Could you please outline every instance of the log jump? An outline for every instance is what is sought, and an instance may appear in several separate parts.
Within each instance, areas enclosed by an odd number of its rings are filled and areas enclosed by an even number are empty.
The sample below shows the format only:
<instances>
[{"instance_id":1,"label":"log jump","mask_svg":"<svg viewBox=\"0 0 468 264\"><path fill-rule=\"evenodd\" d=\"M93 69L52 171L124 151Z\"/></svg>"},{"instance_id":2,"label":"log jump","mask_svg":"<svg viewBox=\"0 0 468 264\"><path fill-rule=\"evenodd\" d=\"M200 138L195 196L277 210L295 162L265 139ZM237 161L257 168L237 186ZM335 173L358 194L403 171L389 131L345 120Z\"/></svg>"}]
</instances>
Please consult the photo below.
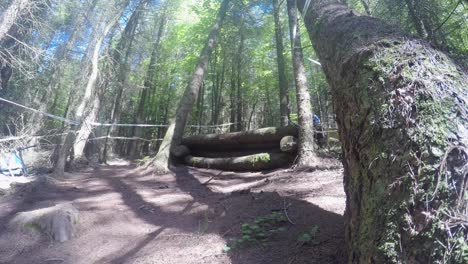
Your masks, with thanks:
<instances>
[{"instance_id":1,"label":"log jump","mask_svg":"<svg viewBox=\"0 0 468 264\"><path fill-rule=\"evenodd\" d=\"M191 136L183 138L182 145L176 147L171 151L172 155L190 166L235 171L259 171L280 168L292 164L297 154L297 143L298 129L294 126L286 127L270 127L247 131L222 134L212 134Z\"/></svg>"}]
</instances>

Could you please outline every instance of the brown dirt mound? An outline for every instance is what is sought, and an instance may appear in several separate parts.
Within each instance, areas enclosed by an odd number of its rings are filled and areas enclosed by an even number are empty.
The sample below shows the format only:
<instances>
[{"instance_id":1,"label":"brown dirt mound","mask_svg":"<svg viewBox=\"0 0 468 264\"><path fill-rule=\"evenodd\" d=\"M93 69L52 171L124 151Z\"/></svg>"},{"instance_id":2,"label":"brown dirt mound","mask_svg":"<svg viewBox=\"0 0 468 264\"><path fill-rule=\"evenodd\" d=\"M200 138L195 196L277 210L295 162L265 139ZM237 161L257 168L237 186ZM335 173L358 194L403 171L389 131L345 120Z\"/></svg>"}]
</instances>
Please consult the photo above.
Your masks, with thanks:
<instances>
[{"instance_id":1,"label":"brown dirt mound","mask_svg":"<svg viewBox=\"0 0 468 264\"><path fill-rule=\"evenodd\" d=\"M310 172L296 172L285 170L257 173L237 173L177 166L172 174L154 177L150 170L122 162L95 170L89 170L68 175L68 180L55 183L41 185L22 197L18 194L0 199L0 263L157 263L229 263L233 264L266 263L345 263L343 253L344 231L342 214L345 206L341 169ZM17 232L6 227L12 218L19 212L49 207L61 202L69 202L80 211L80 218L75 239L62 243L53 242L46 237ZM244 244L226 252L222 249L234 239L240 238L241 223L250 223L263 216L276 212L284 213L287 207L288 217L296 224L282 223L285 231L276 233L263 243L256 241ZM319 227L316 235L310 243L304 245L297 238L315 226Z\"/></svg>"}]
</instances>

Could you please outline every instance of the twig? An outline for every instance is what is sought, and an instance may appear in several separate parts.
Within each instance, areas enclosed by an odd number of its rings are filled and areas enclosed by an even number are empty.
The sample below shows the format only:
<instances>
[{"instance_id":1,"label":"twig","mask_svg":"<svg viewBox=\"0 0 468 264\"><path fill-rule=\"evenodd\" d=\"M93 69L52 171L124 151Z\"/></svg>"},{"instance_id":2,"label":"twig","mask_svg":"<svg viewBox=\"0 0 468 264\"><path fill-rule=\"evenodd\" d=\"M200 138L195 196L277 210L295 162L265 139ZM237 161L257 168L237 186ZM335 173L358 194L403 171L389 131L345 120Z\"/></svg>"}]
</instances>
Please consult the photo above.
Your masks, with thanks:
<instances>
[{"instance_id":1,"label":"twig","mask_svg":"<svg viewBox=\"0 0 468 264\"><path fill-rule=\"evenodd\" d=\"M295 225L295 224L290 218L287 211L289 207L290 206L286 206L286 198L283 198L283 210L286 217L289 223L293 224L291 225Z\"/></svg>"},{"instance_id":2,"label":"twig","mask_svg":"<svg viewBox=\"0 0 468 264\"><path fill-rule=\"evenodd\" d=\"M205 182L201 184L203 185L207 185L210 181L219 176L224 172L222 170L221 172L214 176L213 176Z\"/></svg>"}]
</instances>

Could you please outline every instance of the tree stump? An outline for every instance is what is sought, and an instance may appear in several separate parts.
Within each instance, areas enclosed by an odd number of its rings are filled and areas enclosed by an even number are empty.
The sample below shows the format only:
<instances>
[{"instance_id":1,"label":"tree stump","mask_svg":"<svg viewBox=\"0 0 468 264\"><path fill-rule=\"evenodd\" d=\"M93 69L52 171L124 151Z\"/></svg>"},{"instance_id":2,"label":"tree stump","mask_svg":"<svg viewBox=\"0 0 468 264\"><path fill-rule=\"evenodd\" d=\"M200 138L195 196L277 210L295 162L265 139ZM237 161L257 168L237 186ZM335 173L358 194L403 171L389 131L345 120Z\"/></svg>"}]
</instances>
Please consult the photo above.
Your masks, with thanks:
<instances>
[{"instance_id":1,"label":"tree stump","mask_svg":"<svg viewBox=\"0 0 468 264\"><path fill-rule=\"evenodd\" d=\"M25 212L18 213L12 220L11 225L20 230L26 231L32 229L48 236L55 241L64 242L74 237L79 213L77 209L67 202L66 204L61 204L46 208Z\"/></svg>"}]
</instances>

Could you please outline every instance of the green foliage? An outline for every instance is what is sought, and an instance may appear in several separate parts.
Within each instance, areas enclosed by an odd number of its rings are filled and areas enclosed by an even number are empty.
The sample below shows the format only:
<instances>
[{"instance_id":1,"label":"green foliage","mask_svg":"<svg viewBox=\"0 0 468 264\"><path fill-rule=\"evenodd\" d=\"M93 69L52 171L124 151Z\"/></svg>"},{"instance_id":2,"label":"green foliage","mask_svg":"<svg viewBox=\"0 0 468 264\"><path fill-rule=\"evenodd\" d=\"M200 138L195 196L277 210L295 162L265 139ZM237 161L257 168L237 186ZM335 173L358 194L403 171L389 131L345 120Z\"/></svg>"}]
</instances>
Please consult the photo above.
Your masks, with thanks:
<instances>
[{"instance_id":1,"label":"green foliage","mask_svg":"<svg viewBox=\"0 0 468 264\"><path fill-rule=\"evenodd\" d=\"M137 159L136 162L138 166L142 166L146 164L147 164L147 162L152 158L149 156L145 156L141 159Z\"/></svg>"},{"instance_id":2,"label":"green foliage","mask_svg":"<svg viewBox=\"0 0 468 264\"><path fill-rule=\"evenodd\" d=\"M279 233L287 231L284 226L287 222L286 216L284 214L277 212L270 213L271 214L256 218L253 222L245 223L241 223L241 237L233 240L231 244L225 247L225 252L245 245L249 245L252 243L259 243L263 244L270 239L273 235Z\"/></svg>"},{"instance_id":3,"label":"green foliage","mask_svg":"<svg viewBox=\"0 0 468 264\"><path fill-rule=\"evenodd\" d=\"M297 239L299 243L300 243L303 245L312 244L316 244L315 238L319 230L319 226L315 225L310 230L299 235L298 239Z\"/></svg>"}]
</instances>

